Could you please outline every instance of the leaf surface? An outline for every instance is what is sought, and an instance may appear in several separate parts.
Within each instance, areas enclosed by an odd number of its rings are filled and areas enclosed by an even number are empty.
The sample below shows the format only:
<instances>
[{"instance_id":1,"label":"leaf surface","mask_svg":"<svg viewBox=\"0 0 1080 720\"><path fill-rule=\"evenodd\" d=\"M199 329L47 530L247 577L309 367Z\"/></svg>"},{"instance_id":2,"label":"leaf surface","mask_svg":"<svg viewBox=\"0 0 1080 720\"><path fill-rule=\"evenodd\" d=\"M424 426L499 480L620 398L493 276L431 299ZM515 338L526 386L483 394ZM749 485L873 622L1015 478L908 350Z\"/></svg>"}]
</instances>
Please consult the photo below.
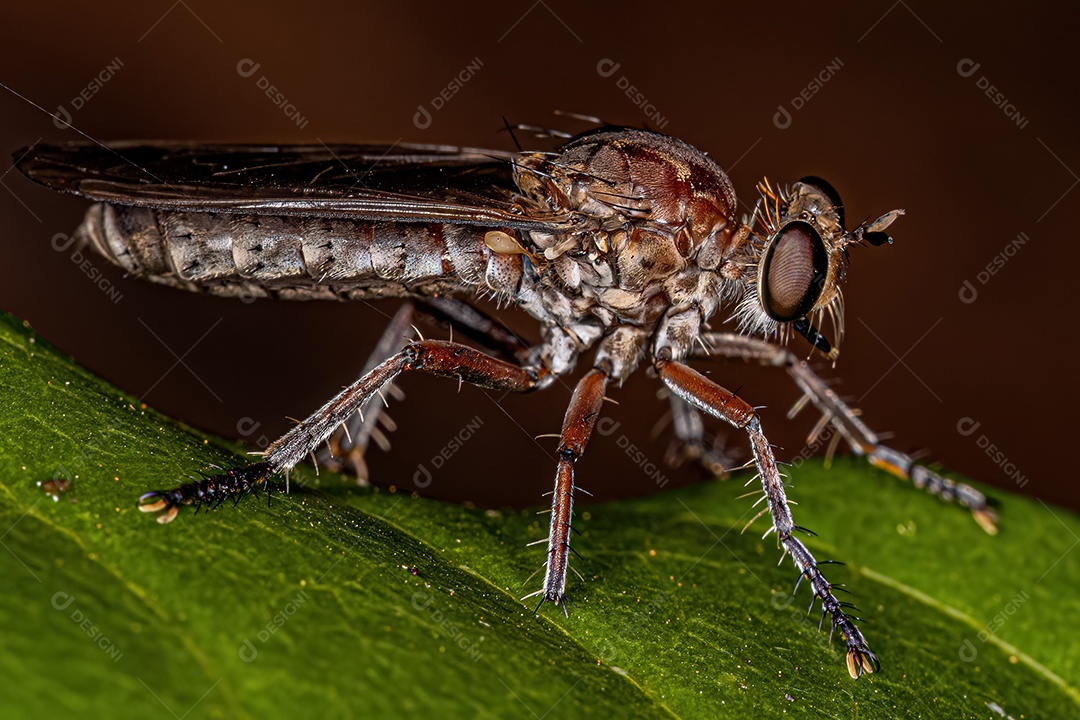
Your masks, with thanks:
<instances>
[{"instance_id":1,"label":"leaf surface","mask_svg":"<svg viewBox=\"0 0 1080 720\"><path fill-rule=\"evenodd\" d=\"M531 511L485 511L357 486L346 479L301 468L293 477L293 490L198 514L186 507L172 524L162 527L134 507L142 491L170 487L196 471L248 461L235 450L156 414L56 352L14 317L0 318L0 568L5 585L0 597L0 711L6 717L417 717L976 717L1080 717L1080 656L1072 626L1080 611L1080 518L1034 499L990 491L1002 501L1002 533L990 538L967 515L852 459L826 470L815 460L790 470L796 520L819 534L806 542L815 555L847 562L827 567L827 577L854 592L866 636L884 664L881 672L853 682L844 668L842 644L817 629L818 607L808 617L809 589L791 595L796 575L760 522L740 533L753 512L741 476L618 503L578 506L575 566L585 577L570 579L571 617L547 605L538 615L518 598L538 587L543 548L525 544L545 537L547 517ZM73 481L55 502L40 486L60 473Z\"/></svg>"}]
</instances>

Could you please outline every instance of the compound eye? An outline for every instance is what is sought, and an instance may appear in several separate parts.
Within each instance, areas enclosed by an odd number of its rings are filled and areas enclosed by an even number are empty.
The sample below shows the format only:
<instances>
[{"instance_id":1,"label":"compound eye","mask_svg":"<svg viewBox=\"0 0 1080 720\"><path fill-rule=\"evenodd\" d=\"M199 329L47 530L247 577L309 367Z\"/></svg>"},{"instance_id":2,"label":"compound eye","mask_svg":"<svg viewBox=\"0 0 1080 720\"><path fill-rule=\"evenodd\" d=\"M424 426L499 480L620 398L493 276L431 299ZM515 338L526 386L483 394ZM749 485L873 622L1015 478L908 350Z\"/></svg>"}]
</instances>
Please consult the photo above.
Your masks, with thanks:
<instances>
[{"instance_id":1,"label":"compound eye","mask_svg":"<svg viewBox=\"0 0 1080 720\"><path fill-rule=\"evenodd\" d=\"M845 218L843 206L839 195L835 188L825 180L816 176L808 176L799 180L799 183L812 187L826 197L834 207L837 214L840 227L845 229Z\"/></svg>"},{"instance_id":2,"label":"compound eye","mask_svg":"<svg viewBox=\"0 0 1080 720\"><path fill-rule=\"evenodd\" d=\"M773 238L764 253L758 282L760 299L764 310L773 319L782 322L789 322L805 316L814 306L822 291L828 271L828 254L819 233L809 224L801 221L793 221L784 226Z\"/></svg>"}]
</instances>

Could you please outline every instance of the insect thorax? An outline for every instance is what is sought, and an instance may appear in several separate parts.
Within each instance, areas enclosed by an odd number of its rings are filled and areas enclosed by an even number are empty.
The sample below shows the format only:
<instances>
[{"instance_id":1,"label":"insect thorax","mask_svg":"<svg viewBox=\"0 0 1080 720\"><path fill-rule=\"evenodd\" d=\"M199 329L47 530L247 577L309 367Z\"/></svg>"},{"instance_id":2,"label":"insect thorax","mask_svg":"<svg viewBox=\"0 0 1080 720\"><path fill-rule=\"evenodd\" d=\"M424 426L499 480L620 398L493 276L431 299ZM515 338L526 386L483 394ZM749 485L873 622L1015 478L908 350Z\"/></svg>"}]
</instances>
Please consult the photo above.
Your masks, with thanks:
<instances>
[{"instance_id":1,"label":"insect thorax","mask_svg":"<svg viewBox=\"0 0 1080 720\"><path fill-rule=\"evenodd\" d=\"M735 195L727 176L710 158L678 140L646 131L620 129L591 132L569 143L559 154L523 153L515 161L515 179L522 193L519 201L525 213L557 213L576 229L566 233L528 233L526 239L545 293L544 310L562 325L570 326L586 317L596 318L597 335L614 325L628 325L652 333L664 320L692 310L699 322L711 316L740 287L732 270L736 249L746 238L734 216ZM674 355L683 357L697 329L656 339ZM580 338L583 344L591 344L590 338Z\"/></svg>"}]
</instances>

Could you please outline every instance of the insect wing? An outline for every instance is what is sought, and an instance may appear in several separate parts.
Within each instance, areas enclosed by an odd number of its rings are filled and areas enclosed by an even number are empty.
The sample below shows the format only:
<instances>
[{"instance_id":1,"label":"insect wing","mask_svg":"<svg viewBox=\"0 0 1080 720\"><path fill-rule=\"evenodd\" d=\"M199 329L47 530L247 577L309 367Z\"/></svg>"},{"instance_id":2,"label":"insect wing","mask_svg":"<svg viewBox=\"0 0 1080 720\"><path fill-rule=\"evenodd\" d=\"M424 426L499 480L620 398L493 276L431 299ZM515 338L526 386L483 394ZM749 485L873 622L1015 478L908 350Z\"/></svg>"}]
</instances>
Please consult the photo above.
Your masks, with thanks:
<instances>
[{"instance_id":1,"label":"insect wing","mask_svg":"<svg viewBox=\"0 0 1080 720\"><path fill-rule=\"evenodd\" d=\"M553 214L542 217L527 216L514 201L512 153L434 145L301 145L283 146L120 143L106 146L90 143L74 143L63 146L39 145L15 153L18 168L30 178L53 189L108 203L200 212L222 212L447 223L510 227L550 232L559 229L565 218Z\"/></svg>"}]
</instances>

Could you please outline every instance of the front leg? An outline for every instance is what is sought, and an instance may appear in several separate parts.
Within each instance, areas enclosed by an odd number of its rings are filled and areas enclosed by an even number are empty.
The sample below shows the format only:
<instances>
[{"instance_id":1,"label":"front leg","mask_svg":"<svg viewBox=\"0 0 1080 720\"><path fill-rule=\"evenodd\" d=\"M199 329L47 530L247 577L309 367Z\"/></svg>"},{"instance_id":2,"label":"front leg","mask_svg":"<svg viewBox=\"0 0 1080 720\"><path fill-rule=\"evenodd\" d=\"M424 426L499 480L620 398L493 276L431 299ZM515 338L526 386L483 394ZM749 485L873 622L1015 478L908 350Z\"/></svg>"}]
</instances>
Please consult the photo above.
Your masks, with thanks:
<instances>
[{"instance_id":1,"label":"front leg","mask_svg":"<svg viewBox=\"0 0 1080 720\"><path fill-rule=\"evenodd\" d=\"M809 581L814 595L822 601L823 612L832 616L832 628L839 629L848 646L847 667L851 676L857 679L864 672L874 672L880 668L878 660L867 644L861 632L843 610L845 606L832 593L832 587L818 568L818 563L802 542L792 534L798 528L793 520L771 446L762 432L759 419L752 406L684 364L660 357L656 362L656 367L664 383L679 397L706 412L748 432L756 465L767 500L772 521L769 532L775 532L785 554L789 554L802 577Z\"/></svg>"},{"instance_id":2,"label":"front leg","mask_svg":"<svg viewBox=\"0 0 1080 720\"><path fill-rule=\"evenodd\" d=\"M970 509L975 520L990 535L997 534L997 516L982 493L969 485L951 480L916 462L911 456L881 444L877 436L845 402L802 360L783 347L745 336L731 333L708 333L703 336L708 352L698 349L695 355L704 356L756 360L764 364L784 367L805 395L792 410L794 415L808 400L823 414L823 421L834 426L856 454L865 455L871 464L892 474L900 479L911 480L915 486L948 501L955 501ZM815 433L823 426L820 423Z\"/></svg>"}]
</instances>

